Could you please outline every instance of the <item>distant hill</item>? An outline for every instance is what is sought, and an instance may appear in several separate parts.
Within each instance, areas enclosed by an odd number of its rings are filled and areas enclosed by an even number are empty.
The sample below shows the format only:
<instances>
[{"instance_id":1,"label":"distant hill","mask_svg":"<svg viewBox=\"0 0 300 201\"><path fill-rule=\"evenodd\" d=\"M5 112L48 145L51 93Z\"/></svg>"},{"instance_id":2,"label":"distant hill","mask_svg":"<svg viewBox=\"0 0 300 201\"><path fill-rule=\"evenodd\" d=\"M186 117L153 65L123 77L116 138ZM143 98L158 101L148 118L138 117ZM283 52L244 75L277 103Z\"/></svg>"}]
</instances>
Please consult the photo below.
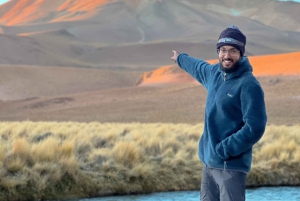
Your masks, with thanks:
<instances>
[{"instance_id":1,"label":"distant hill","mask_svg":"<svg viewBox=\"0 0 300 201\"><path fill-rule=\"evenodd\" d=\"M246 55L260 55L298 51L300 46L300 19L299 14L300 4L292 2L282 2L259 0L248 1L244 0L214 0L206 1L188 0L184 1L174 0L81 0L74 1L60 0L43 1L36 0L12 0L0 7L0 30L2 34L0 38L1 49L0 54L0 64L56 66L64 66L110 68L143 68L147 70L163 65L168 65L168 58L171 49L179 49L200 56L204 59L215 59L215 44L220 32L229 25L236 24L247 35L248 41L246 51Z\"/></svg>"},{"instance_id":2,"label":"distant hill","mask_svg":"<svg viewBox=\"0 0 300 201\"><path fill-rule=\"evenodd\" d=\"M300 58L300 50L299 52L287 53L286 54L255 56L250 56L249 59L251 64L253 68L253 74L258 77L265 76L276 76L280 75L285 76L295 76L300 75L300 64L297 58ZM140 86L160 84L173 83L192 83L196 80L190 76L184 71L175 64L173 65L163 66L152 71L146 72L140 76L140 78L136 84L136 85ZM213 64L218 62L218 60L209 60L206 62ZM300 83L300 79L298 82Z\"/></svg>"}]
</instances>

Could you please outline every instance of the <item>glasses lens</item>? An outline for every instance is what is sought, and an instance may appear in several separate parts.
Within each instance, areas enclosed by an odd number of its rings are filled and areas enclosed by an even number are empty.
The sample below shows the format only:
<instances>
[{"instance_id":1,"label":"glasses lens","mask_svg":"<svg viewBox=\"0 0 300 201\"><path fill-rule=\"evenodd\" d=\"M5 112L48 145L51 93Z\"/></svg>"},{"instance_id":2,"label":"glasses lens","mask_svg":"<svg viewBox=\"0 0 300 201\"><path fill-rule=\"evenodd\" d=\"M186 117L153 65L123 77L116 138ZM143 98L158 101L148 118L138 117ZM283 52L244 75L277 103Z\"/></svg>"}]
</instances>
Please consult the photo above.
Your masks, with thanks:
<instances>
[{"instance_id":1,"label":"glasses lens","mask_svg":"<svg viewBox=\"0 0 300 201\"><path fill-rule=\"evenodd\" d=\"M229 53L229 55L233 56L237 56L239 54L239 50L235 49L225 50L227 49L218 49L217 52L219 55L227 55L225 54Z\"/></svg>"}]
</instances>

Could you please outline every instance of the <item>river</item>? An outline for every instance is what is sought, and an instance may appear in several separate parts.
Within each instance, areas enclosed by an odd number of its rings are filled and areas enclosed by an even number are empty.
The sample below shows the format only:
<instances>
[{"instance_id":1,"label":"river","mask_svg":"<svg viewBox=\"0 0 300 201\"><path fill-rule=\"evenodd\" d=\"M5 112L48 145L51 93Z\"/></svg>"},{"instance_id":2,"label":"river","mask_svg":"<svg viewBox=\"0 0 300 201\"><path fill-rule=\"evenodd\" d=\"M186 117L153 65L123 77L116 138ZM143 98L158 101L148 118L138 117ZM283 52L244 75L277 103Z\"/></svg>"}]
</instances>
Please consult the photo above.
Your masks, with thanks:
<instances>
[{"instance_id":1,"label":"river","mask_svg":"<svg viewBox=\"0 0 300 201\"><path fill-rule=\"evenodd\" d=\"M143 195L137 195L115 196L111 196L98 198L86 199L81 199L77 201L199 201L200 194L199 191L182 191L180 192L164 192L154 193ZM262 187L258 188L251 188L246 190L246 201L300 201L300 187Z\"/></svg>"}]
</instances>

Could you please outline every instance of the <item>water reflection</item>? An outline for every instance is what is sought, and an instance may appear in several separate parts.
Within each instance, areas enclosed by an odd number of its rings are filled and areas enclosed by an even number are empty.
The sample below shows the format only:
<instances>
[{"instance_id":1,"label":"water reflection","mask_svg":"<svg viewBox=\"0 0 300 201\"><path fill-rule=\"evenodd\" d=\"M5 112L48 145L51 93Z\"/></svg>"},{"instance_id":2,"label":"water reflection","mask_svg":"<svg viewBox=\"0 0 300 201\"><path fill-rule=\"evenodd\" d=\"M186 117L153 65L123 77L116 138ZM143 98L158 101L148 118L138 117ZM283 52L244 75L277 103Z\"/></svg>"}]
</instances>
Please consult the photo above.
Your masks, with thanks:
<instances>
[{"instance_id":1,"label":"water reflection","mask_svg":"<svg viewBox=\"0 0 300 201\"><path fill-rule=\"evenodd\" d=\"M181 192L167 192L155 193L144 195L115 196L98 198L88 199L81 199L78 201L184 201L199 201L200 193L197 191L183 191ZM300 201L300 187L264 187L260 188L247 189L246 200L249 201Z\"/></svg>"}]
</instances>

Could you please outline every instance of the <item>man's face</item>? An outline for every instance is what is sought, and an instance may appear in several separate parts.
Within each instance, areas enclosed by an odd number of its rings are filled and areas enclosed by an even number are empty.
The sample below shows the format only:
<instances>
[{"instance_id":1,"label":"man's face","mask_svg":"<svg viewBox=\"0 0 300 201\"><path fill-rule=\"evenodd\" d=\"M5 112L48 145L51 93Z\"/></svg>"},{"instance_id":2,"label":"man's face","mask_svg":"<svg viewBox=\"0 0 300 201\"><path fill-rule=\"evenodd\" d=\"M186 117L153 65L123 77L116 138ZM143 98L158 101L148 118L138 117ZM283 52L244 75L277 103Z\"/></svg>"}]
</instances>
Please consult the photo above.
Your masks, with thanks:
<instances>
[{"instance_id":1,"label":"man's face","mask_svg":"<svg viewBox=\"0 0 300 201\"><path fill-rule=\"evenodd\" d=\"M234 69L232 68L237 68L239 59L241 58L240 51L234 47L232 46L224 46L220 47L220 48L218 52L219 60L219 61L222 67L222 70L230 72Z\"/></svg>"}]
</instances>

